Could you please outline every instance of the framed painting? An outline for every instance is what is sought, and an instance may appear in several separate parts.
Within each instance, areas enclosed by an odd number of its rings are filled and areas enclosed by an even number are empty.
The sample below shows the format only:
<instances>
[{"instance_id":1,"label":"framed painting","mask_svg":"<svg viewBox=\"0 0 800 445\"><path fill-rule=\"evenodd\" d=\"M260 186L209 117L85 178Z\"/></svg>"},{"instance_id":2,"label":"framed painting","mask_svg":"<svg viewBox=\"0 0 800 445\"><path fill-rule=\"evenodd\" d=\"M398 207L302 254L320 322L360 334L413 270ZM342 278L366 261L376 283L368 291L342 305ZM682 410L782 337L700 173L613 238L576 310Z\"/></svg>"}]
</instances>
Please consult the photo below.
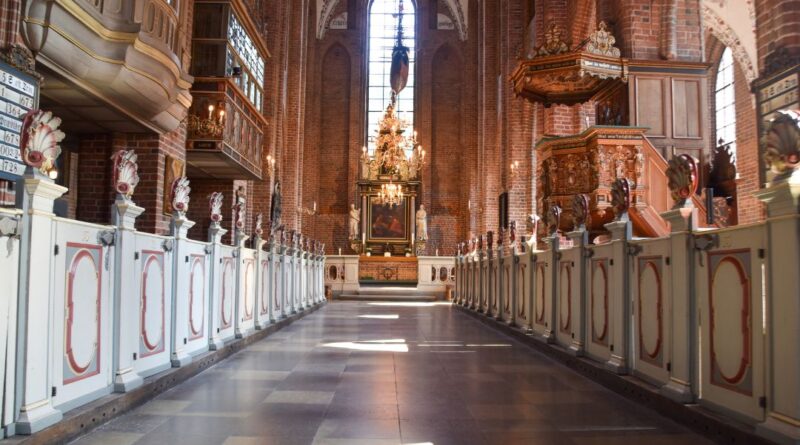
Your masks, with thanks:
<instances>
[{"instance_id":1,"label":"framed painting","mask_svg":"<svg viewBox=\"0 0 800 445\"><path fill-rule=\"evenodd\" d=\"M408 198L404 198L400 204L396 205L386 205L381 203L378 197L372 196L369 199L369 240L373 241L400 242L404 242L408 240L410 236L409 227L409 218L407 202Z\"/></svg>"}]
</instances>

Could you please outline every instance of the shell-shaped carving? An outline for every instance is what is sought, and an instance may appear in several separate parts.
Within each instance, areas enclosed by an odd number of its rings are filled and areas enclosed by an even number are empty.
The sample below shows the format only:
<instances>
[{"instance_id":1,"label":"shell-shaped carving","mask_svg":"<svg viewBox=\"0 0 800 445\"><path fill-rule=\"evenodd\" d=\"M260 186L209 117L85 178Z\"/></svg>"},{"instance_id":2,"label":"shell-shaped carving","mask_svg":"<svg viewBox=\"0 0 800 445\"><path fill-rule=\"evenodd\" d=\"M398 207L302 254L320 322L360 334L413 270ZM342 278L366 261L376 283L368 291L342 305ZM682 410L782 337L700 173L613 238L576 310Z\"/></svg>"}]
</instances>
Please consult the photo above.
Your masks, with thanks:
<instances>
[{"instance_id":1,"label":"shell-shaped carving","mask_svg":"<svg viewBox=\"0 0 800 445\"><path fill-rule=\"evenodd\" d=\"M569 47L562 39L562 29L555 23L550 23L545 32L545 43L536 49L536 56L544 56L555 55L569 52Z\"/></svg>"},{"instance_id":2,"label":"shell-shaped carving","mask_svg":"<svg viewBox=\"0 0 800 445\"><path fill-rule=\"evenodd\" d=\"M223 194L219 192L213 192L209 197L209 204L210 218L212 222L217 223L222 222L222 212Z\"/></svg>"},{"instance_id":3,"label":"shell-shaped carving","mask_svg":"<svg viewBox=\"0 0 800 445\"><path fill-rule=\"evenodd\" d=\"M261 236L263 233L263 227L262 229L263 221L263 214L259 213L256 217L255 227L254 231L257 236Z\"/></svg>"},{"instance_id":4,"label":"shell-shaped carving","mask_svg":"<svg viewBox=\"0 0 800 445\"><path fill-rule=\"evenodd\" d=\"M578 229L586 225L589 215L589 200L586 194L578 194L573 197L572 204L572 217L575 230Z\"/></svg>"},{"instance_id":5,"label":"shell-shaped carving","mask_svg":"<svg viewBox=\"0 0 800 445\"><path fill-rule=\"evenodd\" d=\"M626 178L619 178L612 184L611 193L611 200L612 208L615 214L618 217L626 213L630 207L631 203L631 182Z\"/></svg>"},{"instance_id":6,"label":"shell-shaped carving","mask_svg":"<svg viewBox=\"0 0 800 445\"><path fill-rule=\"evenodd\" d=\"M173 183L172 188L172 206L174 211L184 213L188 211L191 189L189 186L190 181L186 176L177 178Z\"/></svg>"},{"instance_id":7,"label":"shell-shaped carving","mask_svg":"<svg viewBox=\"0 0 800 445\"><path fill-rule=\"evenodd\" d=\"M668 179L668 186L671 191L672 198L676 202L675 206L680 207L690 200L692 195L696 192L698 185L698 171L696 159L687 154L682 154L671 158L666 172Z\"/></svg>"},{"instance_id":8,"label":"shell-shaped carving","mask_svg":"<svg viewBox=\"0 0 800 445\"><path fill-rule=\"evenodd\" d=\"M66 135L59 128L62 119L53 116L52 111L32 110L24 115L20 144L23 160L27 165L39 169L43 174L47 174L54 167L54 163L61 152L60 143Z\"/></svg>"},{"instance_id":9,"label":"shell-shaped carving","mask_svg":"<svg viewBox=\"0 0 800 445\"><path fill-rule=\"evenodd\" d=\"M775 180L781 179L800 167L800 110L781 111L778 116L770 123L762 142L765 147L764 158L766 164L776 176Z\"/></svg>"},{"instance_id":10,"label":"shell-shaped carving","mask_svg":"<svg viewBox=\"0 0 800 445\"><path fill-rule=\"evenodd\" d=\"M549 234L555 234L559 230L561 217L562 213L562 209L557 205L552 205L549 209L546 216L546 222Z\"/></svg>"},{"instance_id":11,"label":"shell-shaped carving","mask_svg":"<svg viewBox=\"0 0 800 445\"><path fill-rule=\"evenodd\" d=\"M130 199L139 182L138 167L137 160L139 159L133 150L118 150L111 159L114 161L113 174L113 178L114 190L120 195L126 199Z\"/></svg>"}]
</instances>

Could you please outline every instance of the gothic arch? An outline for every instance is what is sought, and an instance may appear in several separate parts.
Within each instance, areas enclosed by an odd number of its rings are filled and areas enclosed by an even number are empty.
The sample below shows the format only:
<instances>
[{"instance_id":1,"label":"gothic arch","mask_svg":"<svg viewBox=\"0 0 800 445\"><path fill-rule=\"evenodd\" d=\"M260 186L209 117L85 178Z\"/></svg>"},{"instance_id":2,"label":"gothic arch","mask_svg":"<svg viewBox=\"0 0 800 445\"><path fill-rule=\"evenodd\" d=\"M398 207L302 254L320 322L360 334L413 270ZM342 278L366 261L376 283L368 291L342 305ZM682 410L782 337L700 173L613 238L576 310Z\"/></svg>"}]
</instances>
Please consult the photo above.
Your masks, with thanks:
<instances>
[{"instance_id":1,"label":"gothic arch","mask_svg":"<svg viewBox=\"0 0 800 445\"><path fill-rule=\"evenodd\" d=\"M753 47L749 49L739 36L736 30L713 9L706 4L703 4L702 9L704 26L710 31L712 35L731 50L734 58L741 68L749 84L752 83L758 76L757 66L751 55L755 56L756 52L754 44L755 40L752 28L746 28L741 25L737 27L739 32L752 33L752 37Z\"/></svg>"},{"instance_id":2,"label":"gothic arch","mask_svg":"<svg viewBox=\"0 0 800 445\"><path fill-rule=\"evenodd\" d=\"M317 30L316 34L318 39L324 38L325 34L332 19L337 6L340 0L317 0ZM462 41L467 41L467 12L468 14L467 0L443 0L447 6L455 20L459 35ZM370 0L364 0L365 5L368 6Z\"/></svg>"}]
</instances>

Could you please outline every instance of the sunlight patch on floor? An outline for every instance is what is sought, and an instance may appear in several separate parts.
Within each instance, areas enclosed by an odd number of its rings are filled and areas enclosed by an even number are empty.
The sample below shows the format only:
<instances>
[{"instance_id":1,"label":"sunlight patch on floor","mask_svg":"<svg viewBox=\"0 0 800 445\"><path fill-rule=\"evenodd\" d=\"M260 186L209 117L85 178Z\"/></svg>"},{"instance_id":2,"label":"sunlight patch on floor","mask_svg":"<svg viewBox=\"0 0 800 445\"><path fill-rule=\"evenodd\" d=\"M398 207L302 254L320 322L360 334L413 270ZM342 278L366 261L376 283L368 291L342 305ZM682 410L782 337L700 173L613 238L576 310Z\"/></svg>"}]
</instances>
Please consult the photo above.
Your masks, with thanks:
<instances>
[{"instance_id":1,"label":"sunlight patch on floor","mask_svg":"<svg viewBox=\"0 0 800 445\"><path fill-rule=\"evenodd\" d=\"M390 339L386 340L376 340L347 342L336 342L323 344L322 346L325 347L363 351L384 352L408 352L408 346L404 339Z\"/></svg>"}]
</instances>

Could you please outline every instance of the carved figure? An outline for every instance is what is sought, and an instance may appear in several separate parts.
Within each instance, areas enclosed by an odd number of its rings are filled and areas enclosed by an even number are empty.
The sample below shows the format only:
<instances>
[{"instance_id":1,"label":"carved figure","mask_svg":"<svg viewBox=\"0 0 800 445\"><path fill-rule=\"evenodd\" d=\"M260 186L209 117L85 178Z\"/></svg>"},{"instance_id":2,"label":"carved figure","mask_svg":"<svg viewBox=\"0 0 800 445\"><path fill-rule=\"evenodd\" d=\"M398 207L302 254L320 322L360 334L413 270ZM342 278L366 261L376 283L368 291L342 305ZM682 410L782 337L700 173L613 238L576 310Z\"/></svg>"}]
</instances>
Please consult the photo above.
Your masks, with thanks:
<instances>
[{"instance_id":1,"label":"carved figure","mask_svg":"<svg viewBox=\"0 0 800 445\"><path fill-rule=\"evenodd\" d=\"M43 174L47 175L54 167L54 163L61 152L60 143L66 135L59 128L62 119L53 116L52 112L39 110L32 110L24 115L20 143L23 161L28 165L39 170Z\"/></svg>"},{"instance_id":2,"label":"carved figure","mask_svg":"<svg viewBox=\"0 0 800 445\"><path fill-rule=\"evenodd\" d=\"M271 200L270 217L272 230L274 231L282 228L281 219L281 189L280 182L276 180L273 188L273 192Z\"/></svg>"},{"instance_id":3,"label":"carved figure","mask_svg":"<svg viewBox=\"0 0 800 445\"><path fill-rule=\"evenodd\" d=\"M133 194L135 189L139 182L137 156L133 150L118 150L112 158L114 162L113 178L114 188L117 193L125 200L129 200Z\"/></svg>"},{"instance_id":4,"label":"carved figure","mask_svg":"<svg viewBox=\"0 0 800 445\"><path fill-rule=\"evenodd\" d=\"M416 237L418 241L424 241L428 239L427 230L427 213L425 209L424 205L421 204L419 209L416 213Z\"/></svg>"},{"instance_id":5,"label":"carved figure","mask_svg":"<svg viewBox=\"0 0 800 445\"><path fill-rule=\"evenodd\" d=\"M509 241L512 246L515 244L516 238L516 222L514 221L510 221L509 228Z\"/></svg>"},{"instance_id":6,"label":"carved figure","mask_svg":"<svg viewBox=\"0 0 800 445\"><path fill-rule=\"evenodd\" d=\"M360 210L355 208L355 204L351 204L349 215L349 237L351 240L355 240L359 239Z\"/></svg>"},{"instance_id":7,"label":"carved figure","mask_svg":"<svg viewBox=\"0 0 800 445\"><path fill-rule=\"evenodd\" d=\"M176 179L173 183L172 188L172 206L174 211L181 213L187 212L190 199L191 188L189 186L190 182L188 178L184 176Z\"/></svg>"},{"instance_id":8,"label":"carved figure","mask_svg":"<svg viewBox=\"0 0 800 445\"><path fill-rule=\"evenodd\" d=\"M562 32L559 26L555 23L550 23L547 28L545 34L545 40L544 44L537 48L536 53L537 56L545 56L561 54L569 51L569 47L562 39Z\"/></svg>"}]
</instances>

